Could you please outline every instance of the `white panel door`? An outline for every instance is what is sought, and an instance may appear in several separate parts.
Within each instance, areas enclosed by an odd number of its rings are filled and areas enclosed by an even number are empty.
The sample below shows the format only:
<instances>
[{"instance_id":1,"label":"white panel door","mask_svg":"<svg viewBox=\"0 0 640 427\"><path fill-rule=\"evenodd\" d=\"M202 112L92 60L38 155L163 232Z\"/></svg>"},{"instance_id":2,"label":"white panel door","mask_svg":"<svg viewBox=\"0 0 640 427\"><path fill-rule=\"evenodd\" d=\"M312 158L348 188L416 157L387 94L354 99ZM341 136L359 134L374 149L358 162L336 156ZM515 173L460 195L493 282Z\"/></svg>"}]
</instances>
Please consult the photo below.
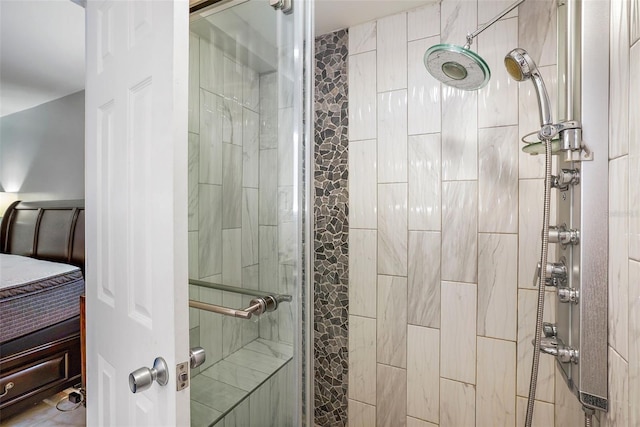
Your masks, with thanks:
<instances>
[{"instance_id":1,"label":"white panel door","mask_svg":"<svg viewBox=\"0 0 640 427\"><path fill-rule=\"evenodd\" d=\"M152 426L189 424L189 390L176 391L176 364L188 361L187 181L188 1L155 1L89 0L86 9L86 206L87 384L87 426ZM164 357L169 367L169 383L163 387L155 382L148 390L134 394L129 389L128 374L142 366L152 367L155 357Z\"/></svg>"}]
</instances>

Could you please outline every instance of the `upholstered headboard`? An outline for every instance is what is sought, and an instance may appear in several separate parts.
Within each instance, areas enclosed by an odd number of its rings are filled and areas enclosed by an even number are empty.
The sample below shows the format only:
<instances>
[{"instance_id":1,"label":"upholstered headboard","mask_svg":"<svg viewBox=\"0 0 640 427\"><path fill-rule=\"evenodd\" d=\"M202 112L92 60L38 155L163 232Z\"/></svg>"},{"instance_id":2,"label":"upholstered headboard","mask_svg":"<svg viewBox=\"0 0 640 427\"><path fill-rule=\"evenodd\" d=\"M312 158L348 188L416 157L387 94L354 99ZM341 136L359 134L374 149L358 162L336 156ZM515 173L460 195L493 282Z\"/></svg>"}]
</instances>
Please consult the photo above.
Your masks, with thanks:
<instances>
[{"instance_id":1,"label":"upholstered headboard","mask_svg":"<svg viewBox=\"0 0 640 427\"><path fill-rule=\"evenodd\" d=\"M71 264L80 267L84 272L85 250L85 216L83 199L66 201L16 202L11 205L4 214L0 228L0 252Z\"/></svg>"}]
</instances>

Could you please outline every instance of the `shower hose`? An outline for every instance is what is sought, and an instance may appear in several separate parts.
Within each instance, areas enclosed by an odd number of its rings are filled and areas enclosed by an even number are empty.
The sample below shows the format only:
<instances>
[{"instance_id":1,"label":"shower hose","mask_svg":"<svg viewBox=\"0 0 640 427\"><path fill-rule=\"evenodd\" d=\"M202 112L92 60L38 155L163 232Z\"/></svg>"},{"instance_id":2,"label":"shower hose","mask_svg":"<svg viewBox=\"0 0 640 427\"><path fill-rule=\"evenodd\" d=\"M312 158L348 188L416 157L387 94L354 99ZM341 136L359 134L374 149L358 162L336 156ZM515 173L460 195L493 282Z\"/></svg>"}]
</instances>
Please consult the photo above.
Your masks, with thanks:
<instances>
[{"instance_id":1,"label":"shower hose","mask_svg":"<svg viewBox=\"0 0 640 427\"><path fill-rule=\"evenodd\" d=\"M551 138L544 139L545 147L545 181L543 218L542 243L539 274L537 311L534 341L534 349L530 383L526 414L525 427L531 427L532 425L534 404L536 391L539 365L541 340L543 325L545 290L548 253L548 246L550 207L551 174L552 164L552 159Z\"/></svg>"}]
</instances>

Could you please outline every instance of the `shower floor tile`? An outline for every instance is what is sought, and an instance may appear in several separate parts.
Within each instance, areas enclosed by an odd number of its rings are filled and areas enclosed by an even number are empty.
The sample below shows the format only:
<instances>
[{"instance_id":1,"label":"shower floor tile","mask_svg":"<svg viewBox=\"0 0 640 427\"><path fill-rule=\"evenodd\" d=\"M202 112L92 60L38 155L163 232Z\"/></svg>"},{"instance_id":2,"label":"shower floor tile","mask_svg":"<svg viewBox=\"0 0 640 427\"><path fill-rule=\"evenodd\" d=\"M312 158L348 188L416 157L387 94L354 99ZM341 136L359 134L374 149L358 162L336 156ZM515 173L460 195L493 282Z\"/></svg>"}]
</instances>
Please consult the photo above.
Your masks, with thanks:
<instances>
[{"instance_id":1,"label":"shower floor tile","mask_svg":"<svg viewBox=\"0 0 640 427\"><path fill-rule=\"evenodd\" d=\"M260 353L272 356L280 359L289 360L293 355L293 347L290 345L278 342L270 341L263 339L259 338L244 346L245 349L251 350Z\"/></svg>"},{"instance_id":2,"label":"shower floor tile","mask_svg":"<svg viewBox=\"0 0 640 427\"><path fill-rule=\"evenodd\" d=\"M235 352L223 360L229 362L263 372L271 375L281 367L286 361L286 360L249 350L245 347Z\"/></svg>"},{"instance_id":3,"label":"shower floor tile","mask_svg":"<svg viewBox=\"0 0 640 427\"><path fill-rule=\"evenodd\" d=\"M269 374L249 368L231 363L225 360L222 360L204 371L201 372L201 374L216 380L246 391L250 391L254 389L270 376Z\"/></svg>"}]
</instances>

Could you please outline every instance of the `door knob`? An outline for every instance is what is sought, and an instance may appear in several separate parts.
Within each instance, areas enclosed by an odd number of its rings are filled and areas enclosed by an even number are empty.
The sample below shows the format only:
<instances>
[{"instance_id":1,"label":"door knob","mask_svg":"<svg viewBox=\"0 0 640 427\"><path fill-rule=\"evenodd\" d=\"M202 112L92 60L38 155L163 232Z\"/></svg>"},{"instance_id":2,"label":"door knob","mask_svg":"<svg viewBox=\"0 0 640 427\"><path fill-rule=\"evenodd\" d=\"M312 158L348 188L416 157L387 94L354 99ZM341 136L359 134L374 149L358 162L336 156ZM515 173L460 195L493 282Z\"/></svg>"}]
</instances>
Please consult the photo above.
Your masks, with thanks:
<instances>
[{"instance_id":1,"label":"door knob","mask_svg":"<svg viewBox=\"0 0 640 427\"><path fill-rule=\"evenodd\" d=\"M168 367L164 359L159 357L154 360L153 368L142 367L129 374L129 385L132 393L135 393L143 391L149 388L155 380L159 385L164 386L168 383Z\"/></svg>"},{"instance_id":2,"label":"door knob","mask_svg":"<svg viewBox=\"0 0 640 427\"><path fill-rule=\"evenodd\" d=\"M190 349L190 368L194 369L198 367L203 364L206 360L206 355L205 350L201 347L195 347Z\"/></svg>"}]
</instances>

